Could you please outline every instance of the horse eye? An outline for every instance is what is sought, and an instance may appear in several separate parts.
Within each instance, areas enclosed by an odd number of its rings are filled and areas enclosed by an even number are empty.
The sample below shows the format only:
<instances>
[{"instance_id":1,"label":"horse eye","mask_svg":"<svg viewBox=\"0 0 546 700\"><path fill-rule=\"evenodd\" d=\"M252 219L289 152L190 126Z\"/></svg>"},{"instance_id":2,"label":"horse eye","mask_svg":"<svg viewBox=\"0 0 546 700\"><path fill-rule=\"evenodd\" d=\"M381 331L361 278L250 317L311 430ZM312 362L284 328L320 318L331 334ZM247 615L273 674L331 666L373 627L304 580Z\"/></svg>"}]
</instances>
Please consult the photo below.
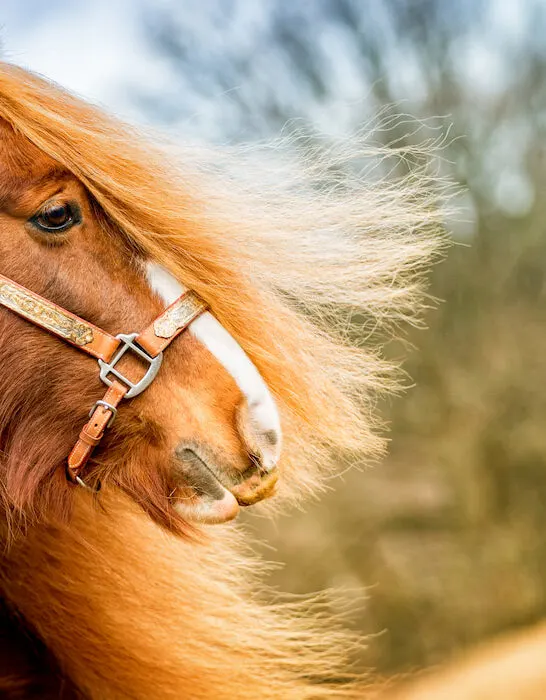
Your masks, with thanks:
<instances>
[{"instance_id":1,"label":"horse eye","mask_svg":"<svg viewBox=\"0 0 546 700\"><path fill-rule=\"evenodd\" d=\"M65 231L80 220L78 208L74 205L69 203L49 203L29 221L42 232L56 233Z\"/></svg>"}]
</instances>

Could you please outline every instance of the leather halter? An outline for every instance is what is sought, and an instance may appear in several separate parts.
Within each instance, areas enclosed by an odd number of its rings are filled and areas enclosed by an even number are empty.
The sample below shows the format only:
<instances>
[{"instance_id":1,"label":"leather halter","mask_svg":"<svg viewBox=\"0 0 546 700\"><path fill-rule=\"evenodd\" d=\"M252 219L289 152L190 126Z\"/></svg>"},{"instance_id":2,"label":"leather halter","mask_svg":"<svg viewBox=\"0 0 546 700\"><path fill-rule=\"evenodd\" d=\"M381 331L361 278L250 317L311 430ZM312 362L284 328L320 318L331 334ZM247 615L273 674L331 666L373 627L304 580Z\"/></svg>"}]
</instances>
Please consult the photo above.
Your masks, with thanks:
<instances>
[{"instance_id":1,"label":"leather halter","mask_svg":"<svg viewBox=\"0 0 546 700\"><path fill-rule=\"evenodd\" d=\"M0 274L0 304L41 328L48 331L98 360L100 369L99 377L109 387L104 395L91 409L88 421L81 431L78 440L68 456L66 473L69 480L87 487L80 476L95 447L99 444L107 428L111 426L117 415L117 407L122 399L128 399L138 395L149 386L159 371L164 351L175 338L186 329L191 322L207 309L207 304L191 290L187 290L141 333L121 334L114 336ZM149 366L139 381L133 382L115 367L121 358L129 350Z\"/></svg>"}]
</instances>

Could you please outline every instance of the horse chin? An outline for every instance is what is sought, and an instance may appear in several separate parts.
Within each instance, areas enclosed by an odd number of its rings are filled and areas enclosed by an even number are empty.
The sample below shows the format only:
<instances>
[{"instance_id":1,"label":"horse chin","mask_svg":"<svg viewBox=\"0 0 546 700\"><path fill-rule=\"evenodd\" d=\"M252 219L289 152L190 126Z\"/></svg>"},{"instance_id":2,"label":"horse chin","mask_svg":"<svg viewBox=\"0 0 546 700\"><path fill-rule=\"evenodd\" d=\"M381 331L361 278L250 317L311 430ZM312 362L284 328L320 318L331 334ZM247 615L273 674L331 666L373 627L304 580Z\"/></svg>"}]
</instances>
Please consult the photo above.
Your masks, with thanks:
<instances>
[{"instance_id":1,"label":"horse chin","mask_svg":"<svg viewBox=\"0 0 546 700\"><path fill-rule=\"evenodd\" d=\"M195 492L187 494L183 492L191 489L184 489L177 497L175 504L175 508L182 517L189 522L196 522L204 524L219 524L228 522L237 517L240 507L235 497L225 488L222 498L213 498L207 494L197 493Z\"/></svg>"}]
</instances>

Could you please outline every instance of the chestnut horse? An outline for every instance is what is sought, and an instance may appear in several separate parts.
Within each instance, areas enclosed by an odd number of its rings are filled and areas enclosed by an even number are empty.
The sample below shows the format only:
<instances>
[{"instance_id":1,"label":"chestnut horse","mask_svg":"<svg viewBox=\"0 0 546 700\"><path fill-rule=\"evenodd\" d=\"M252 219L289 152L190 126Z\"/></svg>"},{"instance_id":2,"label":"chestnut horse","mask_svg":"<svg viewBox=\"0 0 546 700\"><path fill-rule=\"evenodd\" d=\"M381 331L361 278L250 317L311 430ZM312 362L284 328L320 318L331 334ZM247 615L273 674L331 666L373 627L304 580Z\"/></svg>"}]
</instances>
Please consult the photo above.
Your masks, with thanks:
<instances>
[{"instance_id":1,"label":"chestnut horse","mask_svg":"<svg viewBox=\"0 0 546 700\"><path fill-rule=\"evenodd\" d=\"M190 148L175 149L118 121L45 80L11 64L0 66L0 274L113 335L144 329L187 286L210 307L167 348L157 379L142 394L119 405L119 414L84 470L85 489L66 479L66 459L89 412L104 392L93 360L4 307L0 307L0 486L2 495L0 597L0 692L5 698L196 698L200 699L362 697L363 681L348 682L345 665L356 641L337 624L322 622L298 605L263 600L258 560L248 549L243 530L233 525L209 526L235 518L239 510L277 492L274 502L291 501L315 490L334 464L333 454L378 456L384 446L370 419L376 394L393 386L390 364L359 343L364 330L413 317L421 298L422 271L438 247L438 212L428 176L407 178L393 186L368 182L342 161L359 155L349 143L293 167L282 151Z\"/></svg>"}]
</instances>

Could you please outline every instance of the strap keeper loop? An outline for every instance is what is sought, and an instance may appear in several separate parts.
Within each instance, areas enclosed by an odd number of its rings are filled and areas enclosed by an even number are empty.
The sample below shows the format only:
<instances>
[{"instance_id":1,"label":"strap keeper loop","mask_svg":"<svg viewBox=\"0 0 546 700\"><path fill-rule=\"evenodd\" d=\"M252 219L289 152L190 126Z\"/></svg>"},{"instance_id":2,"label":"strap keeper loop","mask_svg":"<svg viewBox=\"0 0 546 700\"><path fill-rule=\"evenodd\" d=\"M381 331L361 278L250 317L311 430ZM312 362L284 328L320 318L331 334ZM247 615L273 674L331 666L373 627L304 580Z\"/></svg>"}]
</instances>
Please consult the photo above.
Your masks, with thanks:
<instances>
[{"instance_id":1,"label":"strap keeper loop","mask_svg":"<svg viewBox=\"0 0 546 700\"><path fill-rule=\"evenodd\" d=\"M87 432L86 429L87 426L85 426L80 433L79 438L82 442L89 446L96 447L100 442L103 435L102 433L97 437L94 436Z\"/></svg>"}]
</instances>

